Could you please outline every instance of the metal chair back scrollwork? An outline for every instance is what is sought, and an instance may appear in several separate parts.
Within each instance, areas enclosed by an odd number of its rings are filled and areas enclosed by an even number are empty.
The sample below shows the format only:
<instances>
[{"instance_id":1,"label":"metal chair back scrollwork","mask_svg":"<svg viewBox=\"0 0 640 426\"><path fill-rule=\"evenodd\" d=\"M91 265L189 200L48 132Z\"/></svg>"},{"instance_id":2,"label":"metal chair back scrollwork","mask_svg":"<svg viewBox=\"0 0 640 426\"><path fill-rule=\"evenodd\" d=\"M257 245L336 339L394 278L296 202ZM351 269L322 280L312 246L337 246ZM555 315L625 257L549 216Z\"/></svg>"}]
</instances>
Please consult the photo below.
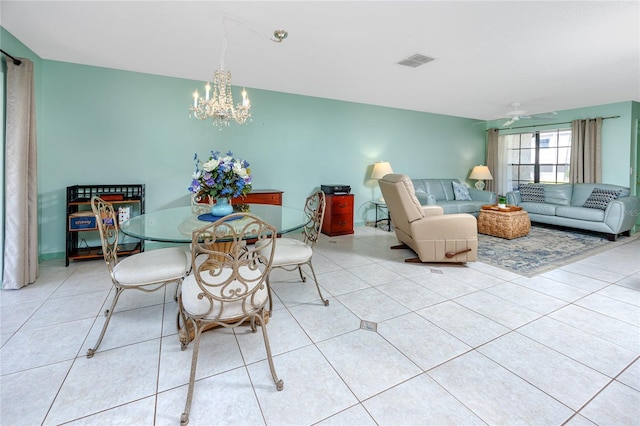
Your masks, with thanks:
<instances>
[{"instance_id":1,"label":"metal chair back scrollwork","mask_svg":"<svg viewBox=\"0 0 640 426\"><path fill-rule=\"evenodd\" d=\"M261 327L269 365L277 390L283 390L283 381L277 376L273 362L266 326L268 316L265 307L269 297L266 280L271 269L275 249L276 229L261 219L248 213L234 213L194 231L191 244L192 274L183 282L178 299L180 312L185 326L179 331L184 350L193 339L193 350L188 393L184 411L181 417L181 424L185 425L189 422L201 336L203 331L213 326L236 327L248 322L252 331L256 331L256 324ZM256 239L263 249L259 250L254 246L245 244L246 239Z\"/></svg>"}]
</instances>

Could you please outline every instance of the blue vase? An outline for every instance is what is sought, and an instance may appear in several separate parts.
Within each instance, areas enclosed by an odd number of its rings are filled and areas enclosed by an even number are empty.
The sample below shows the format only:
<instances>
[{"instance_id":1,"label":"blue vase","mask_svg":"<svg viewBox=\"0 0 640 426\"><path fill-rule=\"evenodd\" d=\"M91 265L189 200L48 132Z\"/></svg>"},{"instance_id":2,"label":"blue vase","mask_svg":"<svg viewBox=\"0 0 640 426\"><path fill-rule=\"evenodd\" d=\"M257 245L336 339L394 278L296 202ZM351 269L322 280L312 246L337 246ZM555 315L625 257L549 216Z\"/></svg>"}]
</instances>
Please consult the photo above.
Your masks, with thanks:
<instances>
[{"instance_id":1,"label":"blue vase","mask_svg":"<svg viewBox=\"0 0 640 426\"><path fill-rule=\"evenodd\" d=\"M222 217L233 213L233 208L228 198L217 198L215 204L211 208L211 215L216 216Z\"/></svg>"}]
</instances>

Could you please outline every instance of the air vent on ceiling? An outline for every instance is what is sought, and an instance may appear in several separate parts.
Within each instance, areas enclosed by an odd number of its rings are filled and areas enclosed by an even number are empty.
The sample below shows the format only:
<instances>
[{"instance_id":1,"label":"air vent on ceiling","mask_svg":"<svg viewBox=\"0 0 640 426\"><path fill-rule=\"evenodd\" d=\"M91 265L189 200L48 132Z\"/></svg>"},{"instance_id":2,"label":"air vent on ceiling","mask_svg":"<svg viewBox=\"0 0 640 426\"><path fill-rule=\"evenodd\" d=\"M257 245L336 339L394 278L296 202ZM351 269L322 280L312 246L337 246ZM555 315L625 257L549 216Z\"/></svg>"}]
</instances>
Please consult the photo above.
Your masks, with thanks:
<instances>
[{"instance_id":1,"label":"air vent on ceiling","mask_svg":"<svg viewBox=\"0 0 640 426\"><path fill-rule=\"evenodd\" d=\"M434 60L434 58L419 54L415 54L411 56L398 62L398 64L411 67L417 67L421 65L425 64Z\"/></svg>"}]
</instances>

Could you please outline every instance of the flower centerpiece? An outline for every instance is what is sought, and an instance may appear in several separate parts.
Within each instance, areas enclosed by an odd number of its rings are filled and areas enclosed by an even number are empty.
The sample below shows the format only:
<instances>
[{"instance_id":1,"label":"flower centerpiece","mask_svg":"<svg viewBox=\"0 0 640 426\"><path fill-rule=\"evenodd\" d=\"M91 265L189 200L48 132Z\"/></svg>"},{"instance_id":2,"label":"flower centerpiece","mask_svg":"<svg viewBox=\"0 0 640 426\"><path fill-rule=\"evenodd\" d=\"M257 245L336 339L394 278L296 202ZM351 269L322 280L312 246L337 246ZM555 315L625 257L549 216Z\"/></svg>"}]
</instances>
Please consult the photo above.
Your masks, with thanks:
<instances>
[{"instance_id":1,"label":"flower centerpiece","mask_svg":"<svg viewBox=\"0 0 640 426\"><path fill-rule=\"evenodd\" d=\"M196 200L201 200L208 196L216 201L216 205L212 206L212 215L219 216L230 214L233 210L229 199L236 197L243 197L251 191L251 176L248 162L242 159L233 157L231 150L223 157L219 151L212 151L208 161L202 162L198 157L197 152L194 156L195 169L189 191L195 194Z\"/></svg>"}]
</instances>

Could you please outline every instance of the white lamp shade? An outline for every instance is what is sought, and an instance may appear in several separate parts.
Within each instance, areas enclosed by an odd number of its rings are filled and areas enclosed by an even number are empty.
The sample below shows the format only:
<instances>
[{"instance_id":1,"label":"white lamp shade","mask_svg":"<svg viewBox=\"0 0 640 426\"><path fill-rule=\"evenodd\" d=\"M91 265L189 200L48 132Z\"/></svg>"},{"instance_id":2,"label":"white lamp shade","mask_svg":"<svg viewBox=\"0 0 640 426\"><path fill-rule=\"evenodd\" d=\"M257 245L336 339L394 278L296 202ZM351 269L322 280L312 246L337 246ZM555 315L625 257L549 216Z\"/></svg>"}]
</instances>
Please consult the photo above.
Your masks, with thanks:
<instances>
[{"instance_id":1,"label":"white lamp shade","mask_svg":"<svg viewBox=\"0 0 640 426\"><path fill-rule=\"evenodd\" d=\"M486 166L479 165L474 167L470 175L469 174L469 179L482 180L491 180L493 179L491 174L489 168Z\"/></svg>"},{"instance_id":2,"label":"white lamp shade","mask_svg":"<svg viewBox=\"0 0 640 426\"><path fill-rule=\"evenodd\" d=\"M393 171L389 162L378 162L374 164L370 178L370 179L374 179L378 180L380 179L387 174L392 173L393 173Z\"/></svg>"}]
</instances>

